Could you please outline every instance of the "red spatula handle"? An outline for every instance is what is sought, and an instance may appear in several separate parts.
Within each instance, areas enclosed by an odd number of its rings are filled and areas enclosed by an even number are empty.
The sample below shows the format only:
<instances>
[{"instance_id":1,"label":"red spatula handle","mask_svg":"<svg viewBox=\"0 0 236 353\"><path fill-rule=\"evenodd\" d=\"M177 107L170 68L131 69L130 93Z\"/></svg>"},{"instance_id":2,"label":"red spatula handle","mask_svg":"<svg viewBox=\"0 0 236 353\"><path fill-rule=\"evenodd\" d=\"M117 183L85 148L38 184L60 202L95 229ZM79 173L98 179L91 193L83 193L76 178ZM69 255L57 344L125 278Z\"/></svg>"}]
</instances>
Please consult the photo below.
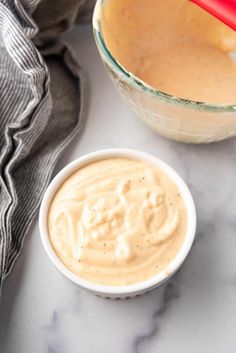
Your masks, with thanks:
<instances>
[{"instance_id":1,"label":"red spatula handle","mask_svg":"<svg viewBox=\"0 0 236 353\"><path fill-rule=\"evenodd\" d=\"M190 0L195 3L220 20L229 26L233 29L236 30L236 0Z\"/></svg>"}]
</instances>

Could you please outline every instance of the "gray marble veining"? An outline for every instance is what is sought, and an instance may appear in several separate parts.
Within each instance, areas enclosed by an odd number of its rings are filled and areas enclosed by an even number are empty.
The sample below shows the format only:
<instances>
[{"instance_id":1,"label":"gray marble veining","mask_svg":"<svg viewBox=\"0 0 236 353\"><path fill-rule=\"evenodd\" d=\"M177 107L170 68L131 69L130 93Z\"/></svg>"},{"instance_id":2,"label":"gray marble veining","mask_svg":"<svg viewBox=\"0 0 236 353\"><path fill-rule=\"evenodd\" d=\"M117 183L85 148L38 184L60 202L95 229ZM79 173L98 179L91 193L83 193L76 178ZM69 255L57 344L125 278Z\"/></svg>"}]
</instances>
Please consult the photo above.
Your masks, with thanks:
<instances>
[{"instance_id":1,"label":"gray marble veining","mask_svg":"<svg viewBox=\"0 0 236 353\"><path fill-rule=\"evenodd\" d=\"M140 353L142 350L142 345L152 340L152 338L156 337L158 333L159 325L161 318L165 315L166 311L170 308L172 303L174 300L179 298L179 291L175 282L172 280L173 281L167 284L166 283L164 290L161 302L159 306L154 312L151 319L150 326L149 330L146 332L142 334L137 335L134 339L132 346L132 352L135 353Z\"/></svg>"},{"instance_id":2,"label":"gray marble veining","mask_svg":"<svg viewBox=\"0 0 236 353\"><path fill-rule=\"evenodd\" d=\"M174 167L185 179L192 191L196 204L198 218L197 235L194 245L186 261L179 272L165 285L139 297L123 301L106 300L87 293L65 279L53 266L49 261L40 242L38 226L36 222L26 243L22 255L5 285L0 310L0 353L122 353L236 353L236 158L236 139L204 146L184 145L162 139L137 120L129 110L112 85L97 53L90 29L82 28L73 30L68 37L87 72L90 86L90 103L88 109L88 121L82 134L65 154L57 167L57 171L70 161L87 152L108 147L130 147L153 153Z\"/></svg>"}]
</instances>

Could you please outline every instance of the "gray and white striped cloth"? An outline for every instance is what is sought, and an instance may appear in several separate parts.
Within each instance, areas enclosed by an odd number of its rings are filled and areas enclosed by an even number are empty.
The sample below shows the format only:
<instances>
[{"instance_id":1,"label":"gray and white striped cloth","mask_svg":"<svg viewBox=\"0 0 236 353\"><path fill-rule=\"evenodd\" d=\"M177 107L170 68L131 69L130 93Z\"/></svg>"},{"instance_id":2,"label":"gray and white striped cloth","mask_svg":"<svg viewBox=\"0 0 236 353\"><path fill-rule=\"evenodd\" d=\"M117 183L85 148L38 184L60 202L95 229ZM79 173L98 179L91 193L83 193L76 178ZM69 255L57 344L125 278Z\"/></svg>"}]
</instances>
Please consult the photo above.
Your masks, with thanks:
<instances>
[{"instance_id":1,"label":"gray and white striped cloth","mask_svg":"<svg viewBox=\"0 0 236 353\"><path fill-rule=\"evenodd\" d=\"M82 126L85 112L84 77L79 65L66 45L62 44L56 40L58 34L71 26L79 14L88 16L84 5L91 7L93 1L85 0L0 0L0 292L4 279L9 273L22 248L23 242L39 206L43 192L49 182L55 165L62 151L76 135ZM40 46L40 50L36 47L35 43Z\"/></svg>"}]
</instances>

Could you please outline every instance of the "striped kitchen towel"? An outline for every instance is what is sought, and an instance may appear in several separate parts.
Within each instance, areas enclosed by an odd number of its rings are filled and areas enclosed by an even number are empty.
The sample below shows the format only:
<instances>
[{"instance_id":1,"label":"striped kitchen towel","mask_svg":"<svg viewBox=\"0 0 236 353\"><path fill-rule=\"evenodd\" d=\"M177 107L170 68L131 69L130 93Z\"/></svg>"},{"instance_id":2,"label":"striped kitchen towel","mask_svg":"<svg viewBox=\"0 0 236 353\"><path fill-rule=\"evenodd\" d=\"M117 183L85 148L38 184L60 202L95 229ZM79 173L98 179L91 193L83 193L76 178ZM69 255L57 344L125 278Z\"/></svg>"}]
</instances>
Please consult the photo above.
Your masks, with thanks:
<instances>
[{"instance_id":1,"label":"striped kitchen towel","mask_svg":"<svg viewBox=\"0 0 236 353\"><path fill-rule=\"evenodd\" d=\"M78 63L67 46L58 41L58 35L70 27L78 16L87 16L86 6L91 8L92 0L0 0L0 292L4 278L8 275L22 248L23 242L39 206L43 194L50 180L56 162L64 149L80 130L84 120L85 111L84 76Z\"/></svg>"}]
</instances>

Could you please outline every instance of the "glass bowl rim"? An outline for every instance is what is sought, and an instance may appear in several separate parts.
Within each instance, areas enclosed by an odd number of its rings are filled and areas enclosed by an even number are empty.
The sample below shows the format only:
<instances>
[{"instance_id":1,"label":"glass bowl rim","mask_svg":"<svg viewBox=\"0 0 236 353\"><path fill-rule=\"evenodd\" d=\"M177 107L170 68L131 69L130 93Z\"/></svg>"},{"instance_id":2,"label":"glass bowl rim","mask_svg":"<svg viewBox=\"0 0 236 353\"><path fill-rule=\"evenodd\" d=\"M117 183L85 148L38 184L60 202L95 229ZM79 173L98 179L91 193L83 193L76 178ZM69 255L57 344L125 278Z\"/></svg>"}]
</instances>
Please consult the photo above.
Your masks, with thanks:
<instances>
[{"instance_id":1,"label":"glass bowl rim","mask_svg":"<svg viewBox=\"0 0 236 353\"><path fill-rule=\"evenodd\" d=\"M94 11L93 16L93 30L95 41L101 55L107 62L112 69L121 77L134 88L144 92L148 95L159 99L167 103L184 106L193 109L210 112L228 112L228 113L236 111L236 103L232 104L214 104L198 101L191 100L182 98L160 91L149 85L130 72L125 69L113 56L107 47L104 39L102 34L100 18L101 18L101 10L104 0L97 0Z\"/></svg>"}]
</instances>

